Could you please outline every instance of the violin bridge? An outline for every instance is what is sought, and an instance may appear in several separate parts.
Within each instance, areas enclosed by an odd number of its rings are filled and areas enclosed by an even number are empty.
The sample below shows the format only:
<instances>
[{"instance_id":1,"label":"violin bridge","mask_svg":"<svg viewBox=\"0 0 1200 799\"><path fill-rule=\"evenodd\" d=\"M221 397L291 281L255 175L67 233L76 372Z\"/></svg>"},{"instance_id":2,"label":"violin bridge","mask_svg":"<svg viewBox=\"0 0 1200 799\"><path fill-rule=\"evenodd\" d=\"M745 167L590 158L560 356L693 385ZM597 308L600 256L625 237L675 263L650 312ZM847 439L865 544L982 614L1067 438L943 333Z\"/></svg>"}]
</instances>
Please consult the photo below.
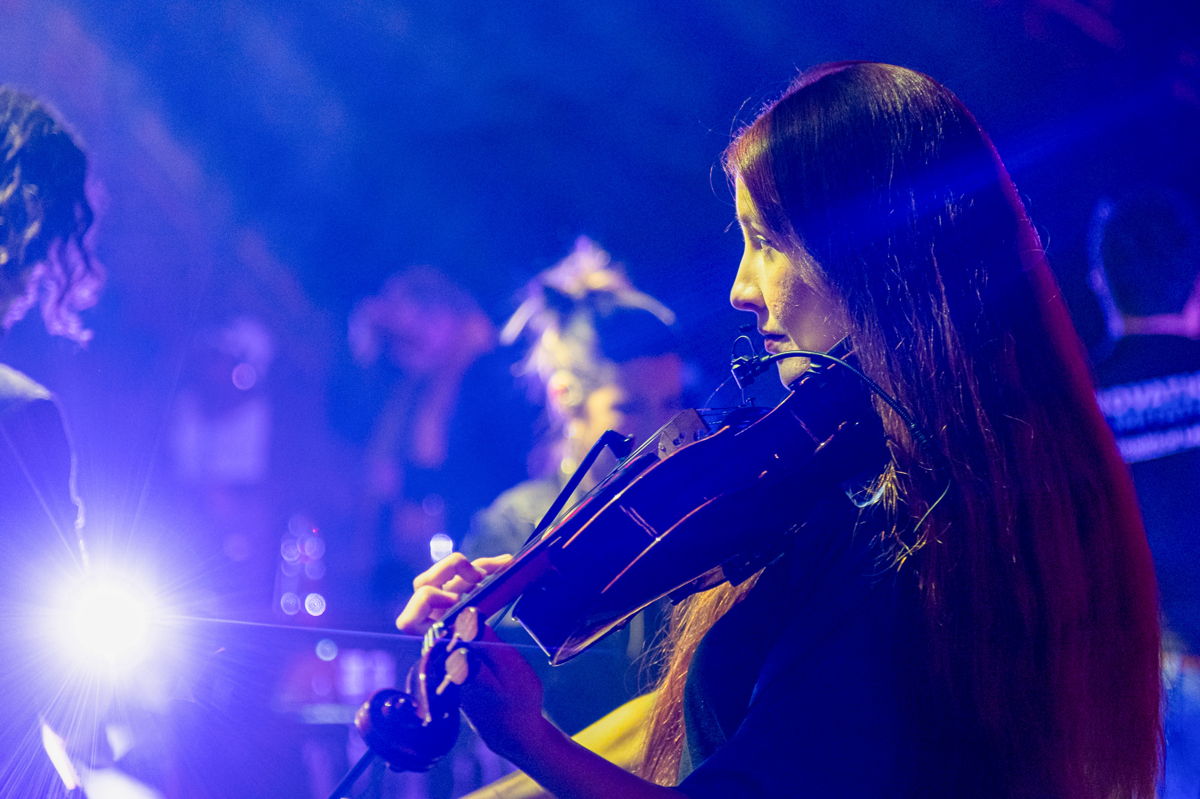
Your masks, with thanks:
<instances>
[{"instance_id":1,"label":"violin bridge","mask_svg":"<svg viewBox=\"0 0 1200 799\"><path fill-rule=\"evenodd\" d=\"M657 434L657 452L659 459L664 459L679 449L708 435L710 431L707 425L698 413L693 409L689 409L678 414L659 430Z\"/></svg>"}]
</instances>

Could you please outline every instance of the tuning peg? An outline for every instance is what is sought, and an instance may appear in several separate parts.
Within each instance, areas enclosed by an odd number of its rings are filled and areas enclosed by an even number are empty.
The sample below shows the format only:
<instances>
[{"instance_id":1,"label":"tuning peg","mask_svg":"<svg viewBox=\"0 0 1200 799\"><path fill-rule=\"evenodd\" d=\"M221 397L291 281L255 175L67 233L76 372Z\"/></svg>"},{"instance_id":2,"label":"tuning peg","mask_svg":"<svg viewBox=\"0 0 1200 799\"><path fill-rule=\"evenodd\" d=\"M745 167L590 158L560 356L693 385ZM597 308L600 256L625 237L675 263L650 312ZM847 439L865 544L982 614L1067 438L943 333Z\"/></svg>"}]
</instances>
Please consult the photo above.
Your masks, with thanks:
<instances>
[{"instance_id":1,"label":"tuning peg","mask_svg":"<svg viewBox=\"0 0 1200 799\"><path fill-rule=\"evenodd\" d=\"M445 674L441 682L435 691L436 695L441 695L451 684L460 685L464 684L469 674L469 660L467 651L465 647L456 648L447 656L444 666Z\"/></svg>"},{"instance_id":2,"label":"tuning peg","mask_svg":"<svg viewBox=\"0 0 1200 799\"><path fill-rule=\"evenodd\" d=\"M445 646L447 651L452 651L460 642L467 643L474 641L479 633L478 610L473 606L465 609L456 617L450 629L452 634Z\"/></svg>"},{"instance_id":3,"label":"tuning peg","mask_svg":"<svg viewBox=\"0 0 1200 799\"><path fill-rule=\"evenodd\" d=\"M467 607L456 619L453 626L454 635L457 639L464 642L469 642L473 641L478 637L479 631L478 610L474 607Z\"/></svg>"}]
</instances>

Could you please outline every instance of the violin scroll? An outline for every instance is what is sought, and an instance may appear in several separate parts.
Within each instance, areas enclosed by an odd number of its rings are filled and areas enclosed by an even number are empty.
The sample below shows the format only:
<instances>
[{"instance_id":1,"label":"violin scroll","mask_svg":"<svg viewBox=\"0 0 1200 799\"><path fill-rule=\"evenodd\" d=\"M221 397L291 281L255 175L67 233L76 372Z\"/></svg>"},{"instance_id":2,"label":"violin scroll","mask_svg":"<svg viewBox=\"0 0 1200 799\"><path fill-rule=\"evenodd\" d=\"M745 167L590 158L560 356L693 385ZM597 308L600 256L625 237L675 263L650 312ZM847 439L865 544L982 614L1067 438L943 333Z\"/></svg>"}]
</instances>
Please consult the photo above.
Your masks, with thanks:
<instances>
[{"instance_id":1,"label":"violin scroll","mask_svg":"<svg viewBox=\"0 0 1200 799\"><path fill-rule=\"evenodd\" d=\"M435 624L426 634L420 659L409 672L405 691L390 689L379 691L360 707L355 717L355 726L370 750L383 759L395 771L427 771L451 749L457 737L460 724L459 703L459 687L465 683L471 672L470 655L466 645L478 637L480 630L478 611L470 606L455 616L452 622Z\"/></svg>"},{"instance_id":2,"label":"violin scroll","mask_svg":"<svg viewBox=\"0 0 1200 799\"><path fill-rule=\"evenodd\" d=\"M393 689L385 689L376 693L356 713L354 724L371 752L383 759L393 770L422 772L430 769L453 745L458 736L459 718L457 707L450 713L438 714L432 723L425 723L418 713L416 700L409 694Z\"/></svg>"}]
</instances>

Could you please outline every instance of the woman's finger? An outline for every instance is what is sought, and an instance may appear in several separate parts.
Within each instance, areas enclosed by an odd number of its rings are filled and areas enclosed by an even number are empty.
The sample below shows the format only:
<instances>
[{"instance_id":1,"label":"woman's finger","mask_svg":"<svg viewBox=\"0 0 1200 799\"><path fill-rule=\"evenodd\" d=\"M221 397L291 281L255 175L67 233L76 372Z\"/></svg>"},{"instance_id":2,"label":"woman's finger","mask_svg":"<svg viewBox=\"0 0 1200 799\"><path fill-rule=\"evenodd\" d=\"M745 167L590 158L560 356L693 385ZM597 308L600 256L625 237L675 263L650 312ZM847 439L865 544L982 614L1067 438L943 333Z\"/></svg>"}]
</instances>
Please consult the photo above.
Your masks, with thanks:
<instances>
[{"instance_id":1,"label":"woman's finger","mask_svg":"<svg viewBox=\"0 0 1200 799\"><path fill-rule=\"evenodd\" d=\"M475 572L456 571L455 576L441 587L445 590L461 593L465 593L476 586L485 577L495 572L512 560L512 555L504 555L500 556L476 559L470 563Z\"/></svg>"},{"instance_id":2,"label":"woman's finger","mask_svg":"<svg viewBox=\"0 0 1200 799\"><path fill-rule=\"evenodd\" d=\"M510 562L514 556L510 554L503 554L498 556L482 557L471 561L471 565L485 576L493 573Z\"/></svg>"},{"instance_id":3,"label":"woman's finger","mask_svg":"<svg viewBox=\"0 0 1200 799\"><path fill-rule=\"evenodd\" d=\"M413 582L413 589L417 590L424 586L444 587L454 577L461 577L469 585L473 585L482 579L483 574L474 567L464 554L456 552L439 561L430 568L416 577Z\"/></svg>"},{"instance_id":4,"label":"woman's finger","mask_svg":"<svg viewBox=\"0 0 1200 799\"><path fill-rule=\"evenodd\" d=\"M460 576L456 575L447 582L442 588L446 591L462 594L470 590L482 577L471 582Z\"/></svg>"},{"instance_id":5,"label":"woman's finger","mask_svg":"<svg viewBox=\"0 0 1200 799\"><path fill-rule=\"evenodd\" d=\"M459 594L424 584L416 590L396 620L396 627L403 632L420 635L425 633L432 623L440 619L446 609L458 602Z\"/></svg>"}]
</instances>

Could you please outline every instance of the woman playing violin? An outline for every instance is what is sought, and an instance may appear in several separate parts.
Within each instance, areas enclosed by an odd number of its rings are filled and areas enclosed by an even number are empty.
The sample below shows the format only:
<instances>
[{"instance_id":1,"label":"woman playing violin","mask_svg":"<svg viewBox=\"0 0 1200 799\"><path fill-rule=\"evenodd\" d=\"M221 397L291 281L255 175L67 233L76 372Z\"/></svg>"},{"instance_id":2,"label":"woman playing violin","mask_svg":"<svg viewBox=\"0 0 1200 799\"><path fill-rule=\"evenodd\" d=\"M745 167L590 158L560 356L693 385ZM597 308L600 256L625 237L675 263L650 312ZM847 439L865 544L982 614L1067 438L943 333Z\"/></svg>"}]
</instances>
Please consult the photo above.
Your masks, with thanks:
<instances>
[{"instance_id":1,"label":"woman playing violin","mask_svg":"<svg viewBox=\"0 0 1200 799\"><path fill-rule=\"evenodd\" d=\"M1094 402L1081 351L1033 228L989 139L952 92L921 73L883 64L837 63L806 71L737 136L724 154L745 246L730 296L735 307L753 314L768 351L825 350L846 337L861 369L915 419L914 427L876 399L890 457L879 475L812 510L790 549L752 578L694 595L676 608L664 674L654 696L645 754L637 768L626 771L578 745L542 718L539 686L521 659L501 646L478 649L484 666L464 688L463 709L489 745L559 797L674 797L825 796L850 797L1152 797L1159 743L1158 630L1154 580L1130 484ZM502 560L453 557L425 572L397 624L418 633ZM779 360L779 377L789 385L810 366L806 358ZM778 519L760 506L744 512Z\"/></svg>"}]
</instances>

